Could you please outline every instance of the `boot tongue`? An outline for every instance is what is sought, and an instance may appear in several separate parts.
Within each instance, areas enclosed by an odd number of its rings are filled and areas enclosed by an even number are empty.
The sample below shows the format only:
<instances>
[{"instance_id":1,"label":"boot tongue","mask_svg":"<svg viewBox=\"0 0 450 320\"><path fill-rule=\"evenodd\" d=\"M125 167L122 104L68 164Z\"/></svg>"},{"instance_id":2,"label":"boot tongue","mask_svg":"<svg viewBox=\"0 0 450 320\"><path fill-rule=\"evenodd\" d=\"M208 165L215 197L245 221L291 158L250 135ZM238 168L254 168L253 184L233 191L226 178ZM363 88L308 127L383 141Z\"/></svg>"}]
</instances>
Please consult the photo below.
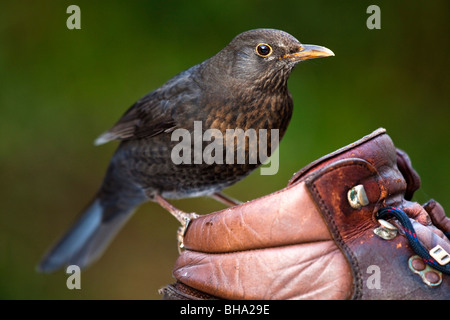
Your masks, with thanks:
<instances>
[{"instance_id":1,"label":"boot tongue","mask_svg":"<svg viewBox=\"0 0 450 320\"><path fill-rule=\"evenodd\" d=\"M397 165L405 180L407 184L406 192L404 196L406 200L411 200L413 196L414 192L420 188L421 181L419 176L416 171L412 167L411 162L408 156L403 150L397 149Z\"/></svg>"}]
</instances>

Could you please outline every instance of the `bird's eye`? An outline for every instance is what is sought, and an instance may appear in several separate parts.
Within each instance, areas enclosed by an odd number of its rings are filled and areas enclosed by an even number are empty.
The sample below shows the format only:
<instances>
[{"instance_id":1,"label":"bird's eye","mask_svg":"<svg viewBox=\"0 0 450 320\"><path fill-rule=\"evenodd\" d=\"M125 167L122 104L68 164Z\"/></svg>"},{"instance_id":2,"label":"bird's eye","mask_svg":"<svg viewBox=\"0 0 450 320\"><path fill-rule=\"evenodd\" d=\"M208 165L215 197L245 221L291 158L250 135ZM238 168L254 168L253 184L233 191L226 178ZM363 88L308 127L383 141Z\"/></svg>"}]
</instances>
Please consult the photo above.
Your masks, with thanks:
<instances>
[{"instance_id":1,"label":"bird's eye","mask_svg":"<svg viewBox=\"0 0 450 320\"><path fill-rule=\"evenodd\" d=\"M256 52L259 56L264 57L265 57L269 56L272 52L272 48L267 44L261 43L262 44L258 44L256 48Z\"/></svg>"}]
</instances>

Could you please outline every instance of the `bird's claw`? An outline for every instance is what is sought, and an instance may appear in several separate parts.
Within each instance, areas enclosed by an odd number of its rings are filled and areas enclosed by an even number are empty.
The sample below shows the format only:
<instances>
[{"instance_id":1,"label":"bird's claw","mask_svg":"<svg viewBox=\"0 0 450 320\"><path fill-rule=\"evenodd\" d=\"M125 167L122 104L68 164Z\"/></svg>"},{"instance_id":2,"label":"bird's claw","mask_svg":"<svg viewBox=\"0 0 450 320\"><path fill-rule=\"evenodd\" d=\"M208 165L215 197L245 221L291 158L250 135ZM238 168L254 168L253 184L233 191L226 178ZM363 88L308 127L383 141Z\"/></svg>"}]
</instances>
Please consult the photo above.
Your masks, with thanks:
<instances>
[{"instance_id":1,"label":"bird's claw","mask_svg":"<svg viewBox=\"0 0 450 320\"><path fill-rule=\"evenodd\" d=\"M179 227L177 233L178 247L178 251L181 255L181 250L184 249L184 237L188 227L191 221L199 217L199 215L195 213L184 213L182 218L180 222L181 222L181 226Z\"/></svg>"}]
</instances>

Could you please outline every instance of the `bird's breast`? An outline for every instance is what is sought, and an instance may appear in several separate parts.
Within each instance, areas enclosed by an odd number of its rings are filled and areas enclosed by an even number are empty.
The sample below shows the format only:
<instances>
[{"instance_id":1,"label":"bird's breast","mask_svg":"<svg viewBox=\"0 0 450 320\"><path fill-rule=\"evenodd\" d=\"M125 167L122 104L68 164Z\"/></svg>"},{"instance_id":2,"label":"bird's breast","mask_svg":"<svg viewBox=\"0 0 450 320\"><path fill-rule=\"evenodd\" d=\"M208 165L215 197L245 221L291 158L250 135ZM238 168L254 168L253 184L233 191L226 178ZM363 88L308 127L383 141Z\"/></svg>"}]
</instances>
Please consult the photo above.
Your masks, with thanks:
<instances>
[{"instance_id":1,"label":"bird's breast","mask_svg":"<svg viewBox=\"0 0 450 320\"><path fill-rule=\"evenodd\" d=\"M228 129L243 129L244 131L250 129L258 130L265 129L267 130L276 129L280 131L280 137L283 135L289 123L292 114L293 106L292 99L289 94L269 95L264 95L259 92L252 94L243 94L229 98L222 99L211 105L207 112L207 116L204 123L205 129L217 129L224 133Z\"/></svg>"}]
</instances>

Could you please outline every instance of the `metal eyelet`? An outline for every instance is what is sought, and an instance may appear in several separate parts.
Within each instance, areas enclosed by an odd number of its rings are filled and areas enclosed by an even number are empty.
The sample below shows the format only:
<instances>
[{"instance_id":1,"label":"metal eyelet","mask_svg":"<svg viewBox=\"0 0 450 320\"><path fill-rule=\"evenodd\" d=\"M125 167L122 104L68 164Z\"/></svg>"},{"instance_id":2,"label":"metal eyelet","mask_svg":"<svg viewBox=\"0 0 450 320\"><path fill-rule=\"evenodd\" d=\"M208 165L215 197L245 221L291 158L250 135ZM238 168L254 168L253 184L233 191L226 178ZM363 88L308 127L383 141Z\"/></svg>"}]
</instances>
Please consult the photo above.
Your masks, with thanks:
<instances>
[{"instance_id":1,"label":"metal eyelet","mask_svg":"<svg viewBox=\"0 0 450 320\"><path fill-rule=\"evenodd\" d=\"M430 250L429 251L430 256L434 258L440 265L445 265L449 263L450 263L450 257L449 253L444 250L440 245L436 245L435 247Z\"/></svg>"},{"instance_id":2,"label":"metal eyelet","mask_svg":"<svg viewBox=\"0 0 450 320\"><path fill-rule=\"evenodd\" d=\"M374 229L374 233L383 239L388 240L390 240L396 237L398 233L398 231L396 227L390 223L382 219L378 219L379 224L380 222L380 227Z\"/></svg>"},{"instance_id":3,"label":"metal eyelet","mask_svg":"<svg viewBox=\"0 0 450 320\"><path fill-rule=\"evenodd\" d=\"M427 285L431 287L439 286L442 282L442 273L436 270L430 266L426 264L420 256L416 255L410 257L408 261L409 269L420 276L423 282Z\"/></svg>"},{"instance_id":4,"label":"metal eyelet","mask_svg":"<svg viewBox=\"0 0 450 320\"><path fill-rule=\"evenodd\" d=\"M352 208L356 209L360 209L360 208L369 204L369 200L368 200L366 192L363 185L362 184L354 187L349 190L347 194L347 198L349 203Z\"/></svg>"}]
</instances>

